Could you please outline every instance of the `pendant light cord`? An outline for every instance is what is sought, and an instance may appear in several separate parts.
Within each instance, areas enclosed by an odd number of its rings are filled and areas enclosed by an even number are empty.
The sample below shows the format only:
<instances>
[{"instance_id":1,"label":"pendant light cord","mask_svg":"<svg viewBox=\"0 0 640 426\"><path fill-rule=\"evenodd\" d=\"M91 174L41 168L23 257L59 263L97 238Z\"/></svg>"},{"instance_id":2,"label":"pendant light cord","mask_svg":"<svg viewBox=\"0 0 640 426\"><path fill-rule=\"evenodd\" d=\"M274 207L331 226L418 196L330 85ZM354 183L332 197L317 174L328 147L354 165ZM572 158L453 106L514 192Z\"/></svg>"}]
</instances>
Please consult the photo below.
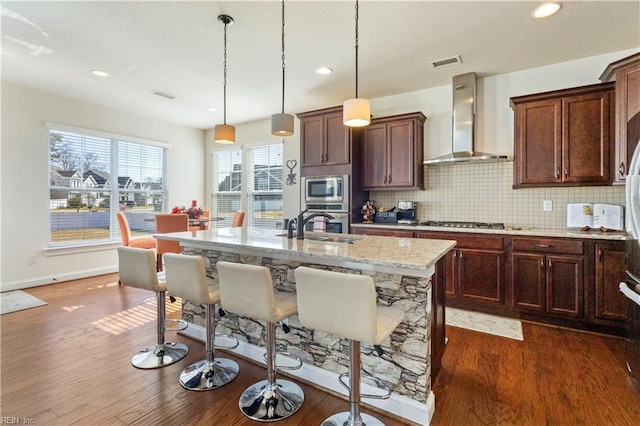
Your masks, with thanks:
<instances>
[{"instance_id":1,"label":"pendant light cord","mask_svg":"<svg viewBox=\"0 0 640 426\"><path fill-rule=\"evenodd\" d=\"M226 100L227 78L227 26L228 24L225 20L224 25L224 43L223 66L223 108L223 124L226 125Z\"/></svg>"},{"instance_id":2,"label":"pendant light cord","mask_svg":"<svg viewBox=\"0 0 640 426\"><path fill-rule=\"evenodd\" d=\"M282 7L281 13L282 19L281 42L281 48L282 70L282 113L284 113L285 91L285 4L284 0L282 0Z\"/></svg>"},{"instance_id":3,"label":"pendant light cord","mask_svg":"<svg viewBox=\"0 0 640 426\"><path fill-rule=\"evenodd\" d=\"M359 38L358 31L359 15L359 11L358 0L356 0L355 7L355 77L356 75L355 84L355 98L358 98L358 58Z\"/></svg>"}]
</instances>

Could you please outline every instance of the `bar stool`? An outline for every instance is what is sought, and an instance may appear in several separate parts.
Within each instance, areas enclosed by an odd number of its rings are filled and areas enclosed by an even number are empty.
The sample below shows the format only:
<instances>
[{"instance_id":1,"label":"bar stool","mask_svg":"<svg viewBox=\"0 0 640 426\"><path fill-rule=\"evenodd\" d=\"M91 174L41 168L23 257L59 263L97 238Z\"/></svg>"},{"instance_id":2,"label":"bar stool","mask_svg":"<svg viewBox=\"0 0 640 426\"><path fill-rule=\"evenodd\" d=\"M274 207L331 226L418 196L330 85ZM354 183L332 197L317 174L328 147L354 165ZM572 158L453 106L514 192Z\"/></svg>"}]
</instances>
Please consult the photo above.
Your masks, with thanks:
<instances>
[{"instance_id":1,"label":"bar stool","mask_svg":"<svg viewBox=\"0 0 640 426\"><path fill-rule=\"evenodd\" d=\"M181 343L165 343L166 318L165 305L166 286L164 280L164 273L156 272L155 250L121 246L117 248L118 252L120 282L124 285L154 291L157 298L157 344L135 354L131 361L136 368L145 369L161 368L174 363L185 357L188 352L187 346Z\"/></svg>"},{"instance_id":2,"label":"bar stool","mask_svg":"<svg viewBox=\"0 0 640 426\"><path fill-rule=\"evenodd\" d=\"M386 399L391 395L390 389L379 379L364 372L361 375L374 381L378 388L385 390L385 394L375 395L360 394L361 363L360 358L360 343L365 342L375 345L378 353L382 351L378 345L382 343L404 319L404 311L391 307L376 307L376 294L374 281L370 276L341 273L304 267L298 267L295 271L296 288L300 322L306 327L350 339L350 358L349 373L344 373L339 376L340 383L349 390L350 411L335 414L323 421L322 426L334 426L343 425L356 426L365 425L370 426L383 424L380 420L370 415L360 413L360 397ZM346 376L350 377L348 386L343 380Z\"/></svg>"},{"instance_id":3,"label":"bar stool","mask_svg":"<svg viewBox=\"0 0 640 426\"><path fill-rule=\"evenodd\" d=\"M212 279L207 278L203 259L199 256L194 256L171 253L165 253L164 257L165 263L167 289L184 300L188 300L206 305L206 328L205 347L206 359L197 362L184 369L180 375L179 382L185 389L201 391L216 389L232 381L238 375L239 367L235 361L228 359L215 357L215 324L214 305L220 303L219 287ZM235 346L227 347L231 349L237 347L239 342L235 337L225 335L225 337L235 340Z\"/></svg>"},{"instance_id":4,"label":"bar stool","mask_svg":"<svg viewBox=\"0 0 640 426\"><path fill-rule=\"evenodd\" d=\"M294 354L282 353L286 356L296 358L300 364L294 367L277 367L275 363L275 323L297 313L296 295L274 291L270 272L266 267L226 262L217 262L221 302L224 310L246 317L266 321L266 351L267 379L254 384L245 390L239 399L239 406L244 415L253 420L269 422L285 419L295 413L301 406L304 400L304 394L300 386L288 380L276 379L276 368L287 369L301 368L302 362Z\"/></svg>"}]
</instances>

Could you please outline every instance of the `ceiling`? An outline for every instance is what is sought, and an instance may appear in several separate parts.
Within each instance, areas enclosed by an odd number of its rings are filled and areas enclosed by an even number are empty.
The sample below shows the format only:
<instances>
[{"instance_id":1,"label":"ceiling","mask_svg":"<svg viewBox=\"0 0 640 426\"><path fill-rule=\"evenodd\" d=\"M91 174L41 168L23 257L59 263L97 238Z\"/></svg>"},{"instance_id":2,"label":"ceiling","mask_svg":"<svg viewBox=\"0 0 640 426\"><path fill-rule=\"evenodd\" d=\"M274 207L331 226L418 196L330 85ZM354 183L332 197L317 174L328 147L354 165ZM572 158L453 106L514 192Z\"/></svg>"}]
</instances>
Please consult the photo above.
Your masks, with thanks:
<instances>
[{"instance_id":1,"label":"ceiling","mask_svg":"<svg viewBox=\"0 0 640 426\"><path fill-rule=\"evenodd\" d=\"M152 118L206 130L223 121L223 25L216 19L219 14L231 15L235 21L228 29L227 123L238 124L266 118L281 109L281 5L279 1L131 1L96 1L69 2L2 1L2 80ZM559 13L543 20L533 19L530 14L539 1L359 1L359 96L370 99L450 84L452 76L473 71L479 78L617 51L640 47L640 1L565 1ZM339 104L355 95L355 10L353 1L286 1L286 112L295 113ZM462 64L433 69L430 62L460 55ZM111 78L97 78L90 73L93 68L110 72ZM323 64L335 71L326 77L313 71ZM171 101L148 93L154 89L177 97ZM217 106L217 113L207 110Z\"/></svg>"}]
</instances>

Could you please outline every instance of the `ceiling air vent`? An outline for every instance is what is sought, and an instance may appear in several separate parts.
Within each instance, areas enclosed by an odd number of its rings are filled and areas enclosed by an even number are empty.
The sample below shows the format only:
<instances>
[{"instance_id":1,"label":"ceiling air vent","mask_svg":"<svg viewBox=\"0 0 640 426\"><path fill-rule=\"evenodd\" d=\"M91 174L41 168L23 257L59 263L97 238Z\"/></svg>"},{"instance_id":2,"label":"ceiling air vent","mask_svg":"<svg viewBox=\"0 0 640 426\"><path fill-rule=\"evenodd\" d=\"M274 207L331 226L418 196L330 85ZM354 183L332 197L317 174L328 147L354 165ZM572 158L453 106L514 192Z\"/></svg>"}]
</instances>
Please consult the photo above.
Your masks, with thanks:
<instances>
[{"instance_id":1,"label":"ceiling air vent","mask_svg":"<svg viewBox=\"0 0 640 426\"><path fill-rule=\"evenodd\" d=\"M453 65L458 64L462 62L461 59L460 55L456 56L439 60L430 62L432 68L436 69L437 68Z\"/></svg>"},{"instance_id":2,"label":"ceiling air vent","mask_svg":"<svg viewBox=\"0 0 640 426\"><path fill-rule=\"evenodd\" d=\"M158 90L153 90L149 92L149 93L166 99L171 100L175 99L177 97L160 91Z\"/></svg>"}]
</instances>

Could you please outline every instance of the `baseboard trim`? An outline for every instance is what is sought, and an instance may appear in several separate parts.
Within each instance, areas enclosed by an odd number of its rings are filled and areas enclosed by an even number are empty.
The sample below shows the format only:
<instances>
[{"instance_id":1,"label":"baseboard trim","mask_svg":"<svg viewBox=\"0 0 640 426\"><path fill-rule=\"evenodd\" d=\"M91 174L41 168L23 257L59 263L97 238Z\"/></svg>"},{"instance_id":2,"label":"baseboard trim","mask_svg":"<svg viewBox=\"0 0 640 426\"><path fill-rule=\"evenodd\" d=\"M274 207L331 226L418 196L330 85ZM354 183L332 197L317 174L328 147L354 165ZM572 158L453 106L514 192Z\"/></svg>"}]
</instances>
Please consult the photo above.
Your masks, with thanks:
<instances>
[{"instance_id":1,"label":"baseboard trim","mask_svg":"<svg viewBox=\"0 0 640 426\"><path fill-rule=\"evenodd\" d=\"M430 392L425 405L402 395L392 394L388 400L370 400L375 402L370 405L376 408L420 425L429 425L435 410L435 395ZM299 370L288 370L287 374L315 384L332 392L347 396L347 392L339 383L337 374L321 368L304 363ZM263 356L265 348L241 341L236 349L229 351L260 364L265 364ZM188 328L178 333L204 343L205 337L205 328L194 323L188 323ZM374 387L363 383L361 389L363 393L377 393Z\"/></svg>"},{"instance_id":2,"label":"baseboard trim","mask_svg":"<svg viewBox=\"0 0 640 426\"><path fill-rule=\"evenodd\" d=\"M85 270L67 274L59 275L53 275L24 280L19 280L0 284L0 292L2 292L23 289L62 282L79 279L114 273L118 273L118 267L114 266L97 269Z\"/></svg>"}]
</instances>

